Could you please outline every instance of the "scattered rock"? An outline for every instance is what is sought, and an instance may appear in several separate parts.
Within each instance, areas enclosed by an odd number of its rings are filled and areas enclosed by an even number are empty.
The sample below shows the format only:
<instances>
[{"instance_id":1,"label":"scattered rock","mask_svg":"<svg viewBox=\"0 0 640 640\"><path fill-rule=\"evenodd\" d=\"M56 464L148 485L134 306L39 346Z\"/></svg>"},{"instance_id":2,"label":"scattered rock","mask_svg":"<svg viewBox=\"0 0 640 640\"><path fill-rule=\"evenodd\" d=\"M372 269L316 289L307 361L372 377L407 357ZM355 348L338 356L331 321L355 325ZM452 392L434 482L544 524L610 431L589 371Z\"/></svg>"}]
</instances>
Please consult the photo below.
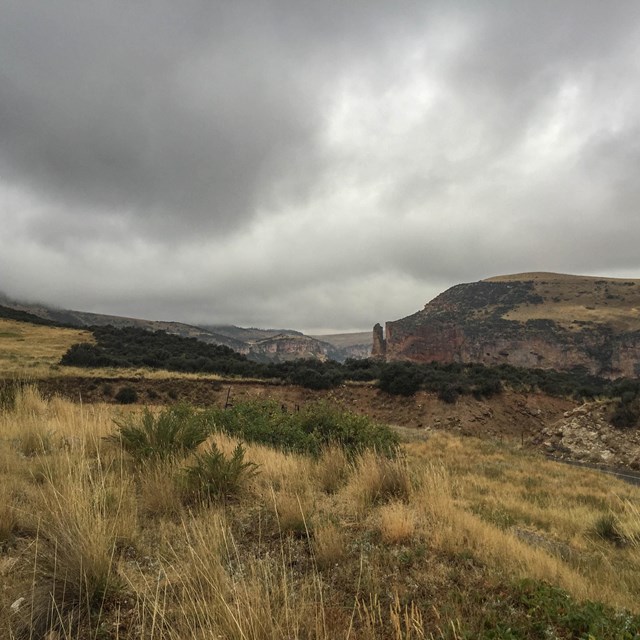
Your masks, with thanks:
<instances>
[{"instance_id":1,"label":"scattered rock","mask_svg":"<svg viewBox=\"0 0 640 640\"><path fill-rule=\"evenodd\" d=\"M10 608L13 613L17 613L25 600L25 597L21 597L16 600L10 605Z\"/></svg>"}]
</instances>

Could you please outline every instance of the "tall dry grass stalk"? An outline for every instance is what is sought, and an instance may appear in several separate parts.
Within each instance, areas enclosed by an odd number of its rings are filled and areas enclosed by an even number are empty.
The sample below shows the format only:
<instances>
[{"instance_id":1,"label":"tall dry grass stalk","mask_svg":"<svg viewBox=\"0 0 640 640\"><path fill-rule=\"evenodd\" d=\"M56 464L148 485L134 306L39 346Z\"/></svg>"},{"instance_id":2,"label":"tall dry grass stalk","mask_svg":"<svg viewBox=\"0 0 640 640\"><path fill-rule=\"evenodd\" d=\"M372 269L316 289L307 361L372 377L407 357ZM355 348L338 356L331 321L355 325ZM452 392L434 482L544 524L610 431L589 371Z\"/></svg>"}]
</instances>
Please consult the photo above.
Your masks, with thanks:
<instances>
[{"instance_id":1,"label":"tall dry grass stalk","mask_svg":"<svg viewBox=\"0 0 640 640\"><path fill-rule=\"evenodd\" d=\"M302 577L290 568L289 552L284 541L279 554L256 559L251 564L245 564L222 515L214 512L207 519L193 520L184 524L186 554L177 550L173 557L163 564L157 584L147 583L144 593L138 594L144 602L147 610L144 637L174 639L190 638L205 640L227 638L231 640L299 638L328 638L322 607L322 585L316 576Z\"/></svg>"},{"instance_id":2,"label":"tall dry grass stalk","mask_svg":"<svg viewBox=\"0 0 640 640\"><path fill-rule=\"evenodd\" d=\"M412 481L410 472L406 461L399 458L394 459L378 456L373 452L367 451L359 456L354 463L354 469L348 483L342 493L355 509L357 513L363 516L367 514L373 506L393 500L407 501L412 493Z\"/></svg>"},{"instance_id":3,"label":"tall dry grass stalk","mask_svg":"<svg viewBox=\"0 0 640 640\"><path fill-rule=\"evenodd\" d=\"M18 524L18 518L11 490L11 485L6 481L0 484L0 550L11 541Z\"/></svg>"},{"instance_id":4,"label":"tall dry grass stalk","mask_svg":"<svg viewBox=\"0 0 640 640\"><path fill-rule=\"evenodd\" d=\"M98 626L104 609L112 605L123 586L118 569L120 550L131 541L137 530L135 507L126 494L132 487L84 461L69 456L60 463L66 470L55 475L56 482L49 481L42 485L38 504L39 524L33 547L33 586L28 605L22 614L23 624L35 637L42 637L52 629L74 637Z\"/></svg>"},{"instance_id":5,"label":"tall dry grass stalk","mask_svg":"<svg viewBox=\"0 0 640 640\"><path fill-rule=\"evenodd\" d=\"M336 445L332 445L324 449L315 464L314 473L316 481L321 489L328 494L334 494L345 485L352 469L349 459L344 449Z\"/></svg>"},{"instance_id":6,"label":"tall dry grass stalk","mask_svg":"<svg viewBox=\"0 0 640 640\"><path fill-rule=\"evenodd\" d=\"M391 544L406 544L410 543L416 533L417 521L417 516L414 507L410 506L403 502L398 501L394 501L387 504L383 505L378 509L379 527L382 540L386 543Z\"/></svg>"},{"instance_id":7,"label":"tall dry grass stalk","mask_svg":"<svg viewBox=\"0 0 640 640\"><path fill-rule=\"evenodd\" d=\"M358 599L356 607L356 611L363 628L362 636L368 640L386 639L391 640L421 640L434 637L425 627L425 623L420 609L413 604L402 604L397 592L393 596L392 602L386 608L374 594L367 599ZM389 624L385 624L388 618ZM445 634L439 634L440 638Z\"/></svg>"},{"instance_id":8,"label":"tall dry grass stalk","mask_svg":"<svg viewBox=\"0 0 640 640\"><path fill-rule=\"evenodd\" d=\"M342 527L331 521L316 524L313 529L313 550L315 562L319 568L326 569L337 566L346 559L349 554L349 540Z\"/></svg>"}]
</instances>

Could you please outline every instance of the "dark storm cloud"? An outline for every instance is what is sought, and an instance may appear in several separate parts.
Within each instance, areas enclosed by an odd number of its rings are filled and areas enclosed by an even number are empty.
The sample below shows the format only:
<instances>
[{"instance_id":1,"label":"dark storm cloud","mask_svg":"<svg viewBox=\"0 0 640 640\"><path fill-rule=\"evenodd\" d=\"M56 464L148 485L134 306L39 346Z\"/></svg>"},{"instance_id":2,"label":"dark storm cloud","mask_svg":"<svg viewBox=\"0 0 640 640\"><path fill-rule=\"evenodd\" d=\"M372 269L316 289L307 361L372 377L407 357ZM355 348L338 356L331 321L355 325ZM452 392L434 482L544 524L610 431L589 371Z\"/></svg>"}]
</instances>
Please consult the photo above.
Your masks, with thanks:
<instances>
[{"instance_id":1,"label":"dark storm cloud","mask_svg":"<svg viewBox=\"0 0 640 640\"><path fill-rule=\"evenodd\" d=\"M342 7L341 3L155 2L78 3L69 1L33 2L20 0L5 8L0 26L0 156L3 176L83 211L145 217L148 233L185 233L202 226L224 231L249 219L269 195L282 197L278 186L303 194L315 165L313 140L318 128L326 84L351 55L360 56L393 26L375 5Z\"/></svg>"},{"instance_id":2,"label":"dark storm cloud","mask_svg":"<svg viewBox=\"0 0 640 640\"><path fill-rule=\"evenodd\" d=\"M78 308L170 319L315 328L358 328L410 313L447 286L501 273L534 270L639 275L640 201L640 5L635 2L464 0L456 2L311 1L231 2L198 0L92 3L67 0L18 0L3 5L0 17L0 247L0 289Z\"/></svg>"}]
</instances>

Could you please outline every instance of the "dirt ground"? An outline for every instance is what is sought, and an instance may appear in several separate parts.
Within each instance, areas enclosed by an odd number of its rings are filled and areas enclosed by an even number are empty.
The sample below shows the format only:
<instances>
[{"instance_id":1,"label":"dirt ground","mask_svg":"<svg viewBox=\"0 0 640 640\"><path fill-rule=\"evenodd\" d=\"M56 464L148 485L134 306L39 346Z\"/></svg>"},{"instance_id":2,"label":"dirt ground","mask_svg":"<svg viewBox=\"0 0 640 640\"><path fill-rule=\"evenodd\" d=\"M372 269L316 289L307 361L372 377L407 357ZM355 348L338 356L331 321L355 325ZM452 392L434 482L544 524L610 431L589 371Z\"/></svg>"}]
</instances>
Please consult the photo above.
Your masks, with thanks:
<instances>
[{"instance_id":1,"label":"dirt ground","mask_svg":"<svg viewBox=\"0 0 640 640\"><path fill-rule=\"evenodd\" d=\"M521 440L523 444L537 442L541 431L577 405L573 401L536 394L520 394L508 390L488 400L477 400L470 396L461 396L455 404L447 404L439 400L434 393L420 392L409 398L389 395L372 386L364 385L346 385L327 391L314 391L295 386L238 381L225 381L201 379L87 378L60 377L40 380L36 383L44 394L58 394L84 403L105 402L116 403L115 397L122 388L129 387L136 391L138 405L154 405L184 401L201 406L214 404L220 406L250 398L275 399L285 410L293 411L309 402L325 399L335 402L354 412L365 414L378 421L398 427L408 437L420 437L432 430L446 430L464 435L497 439L505 438Z\"/></svg>"}]
</instances>

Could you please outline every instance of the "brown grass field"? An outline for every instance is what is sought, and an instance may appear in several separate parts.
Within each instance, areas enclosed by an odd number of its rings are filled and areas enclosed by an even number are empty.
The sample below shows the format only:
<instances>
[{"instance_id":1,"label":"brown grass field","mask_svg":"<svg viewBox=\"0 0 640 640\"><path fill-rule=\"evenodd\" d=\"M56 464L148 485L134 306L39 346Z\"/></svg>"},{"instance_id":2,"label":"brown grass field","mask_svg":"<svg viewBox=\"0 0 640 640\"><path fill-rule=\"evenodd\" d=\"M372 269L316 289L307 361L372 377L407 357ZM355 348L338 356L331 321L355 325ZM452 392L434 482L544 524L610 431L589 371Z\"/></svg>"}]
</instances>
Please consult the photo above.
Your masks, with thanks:
<instances>
[{"instance_id":1,"label":"brown grass field","mask_svg":"<svg viewBox=\"0 0 640 640\"><path fill-rule=\"evenodd\" d=\"M24 379L68 375L56 363L69 345L89 336L83 332L1 321L0 326L0 365L5 378L20 382L0 398L0 638L11 640L133 640L232 639L413 640L425 638L637 638L640 630L640 568L640 489L593 471L562 466L525 451L509 440L503 443L442 433L403 442L398 457L390 459L370 451L352 458L336 445L315 458L245 443L246 458L256 470L218 499L194 499L184 473L213 442L229 460L238 442L216 433L194 453L148 462L136 461L112 438L123 419L137 420L141 408L99 403L86 404L43 393ZM109 378L103 370L87 373Z\"/></svg>"},{"instance_id":2,"label":"brown grass field","mask_svg":"<svg viewBox=\"0 0 640 640\"><path fill-rule=\"evenodd\" d=\"M0 422L0 638L181 638L406 638L519 637L481 634L487 624L497 624L512 587L526 577L562 588L576 604L586 599L638 613L640 609L640 490L594 472L564 467L506 446L438 433L425 442L404 443L401 457L391 461L371 452L350 461L339 449L331 449L317 459L247 444L247 459L258 465L258 472L231 502L195 504L186 500L179 480L187 460L170 460L154 465L137 464L104 437L113 433L122 408L104 405L79 405L56 397L46 400L31 386L19 390L14 406L2 409ZM236 443L220 434L212 439L229 455ZM602 524L610 520L618 537L608 535Z\"/></svg>"},{"instance_id":3,"label":"brown grass field","mask_svg":"<svg viewBox=\"0 0 640 640\"><path fill-rule=\"evenodd\" d=\"M550 273L526 273L489 278L487 282L532 281L534 286L533 292L543 298L544 302L540 304L523 304L505 314L504 318L509 320L524 321L531 319L550 319L569 329L580 329L578 322L606 323L618 331L636 331L640 329L640 280L578 276Z\"/></svg>"}]
</instances>

